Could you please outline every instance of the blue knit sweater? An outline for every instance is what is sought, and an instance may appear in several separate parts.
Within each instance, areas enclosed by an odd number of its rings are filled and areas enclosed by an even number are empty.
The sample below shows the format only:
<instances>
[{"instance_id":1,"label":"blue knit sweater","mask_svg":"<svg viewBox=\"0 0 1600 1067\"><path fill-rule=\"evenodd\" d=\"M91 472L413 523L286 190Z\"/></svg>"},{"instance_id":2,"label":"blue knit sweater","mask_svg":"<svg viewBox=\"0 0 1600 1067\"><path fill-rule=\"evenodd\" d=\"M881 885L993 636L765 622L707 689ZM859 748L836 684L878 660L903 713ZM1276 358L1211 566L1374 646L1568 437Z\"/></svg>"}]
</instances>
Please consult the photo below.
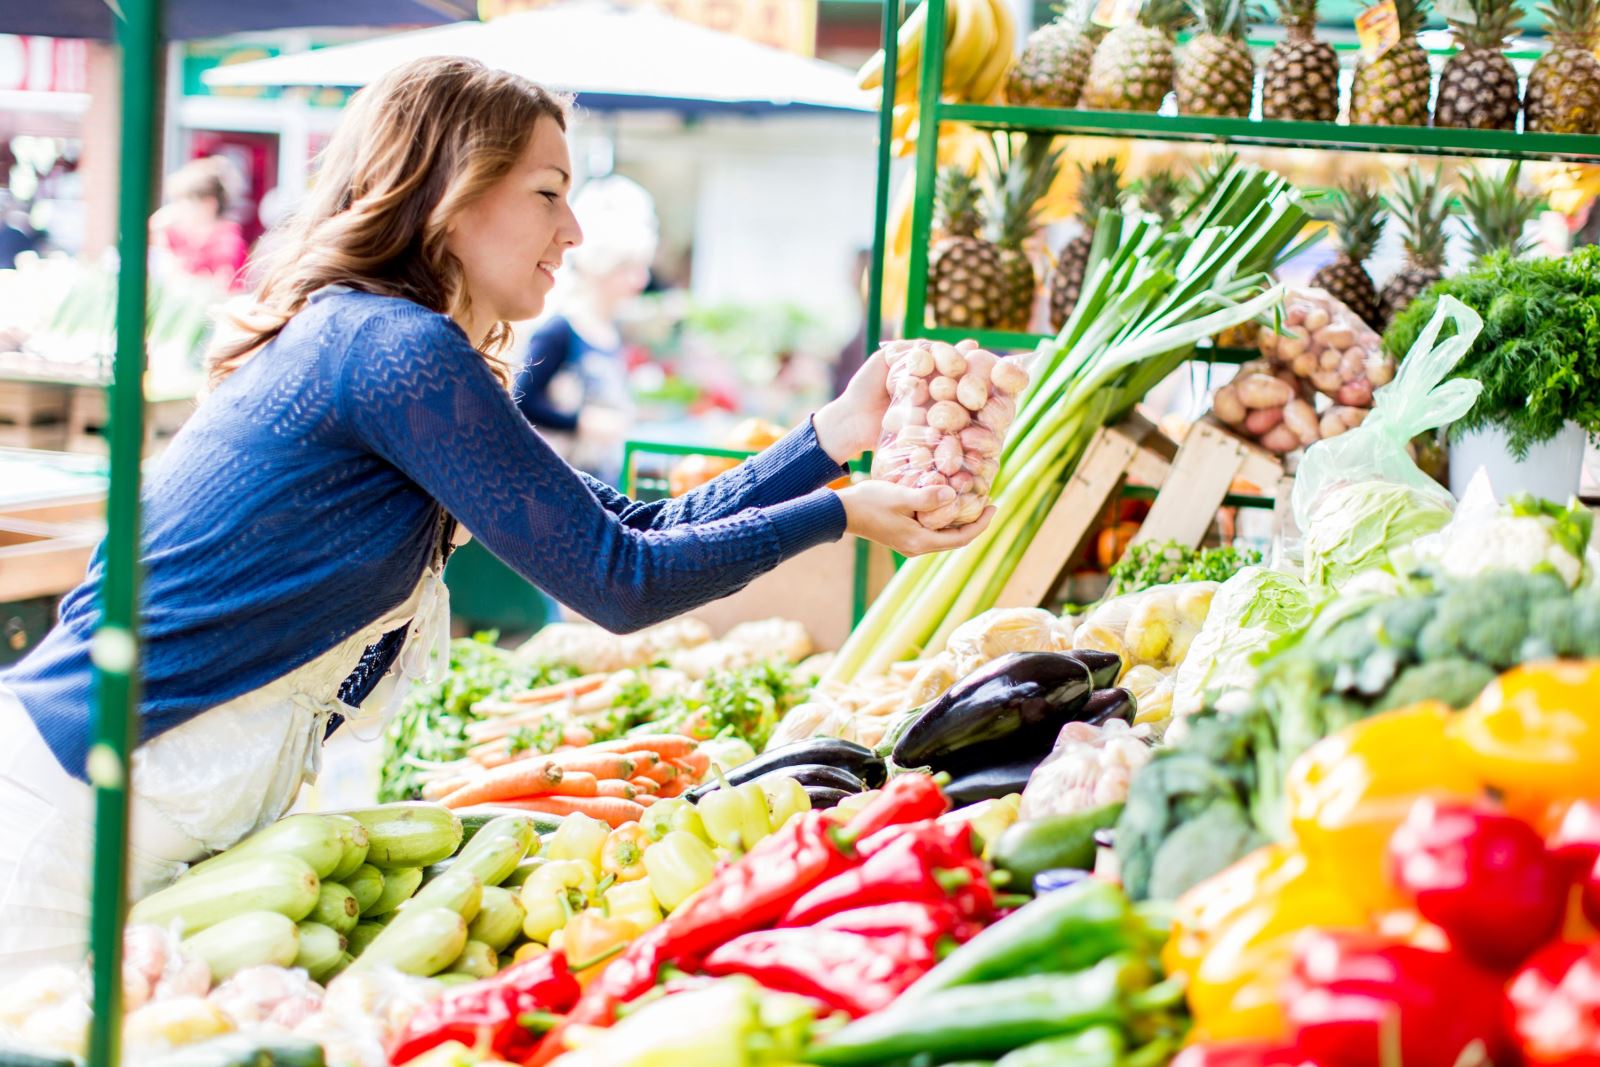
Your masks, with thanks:
<instances>
[{"instance_id":1,"label":"blue knit sweater","mask_svg":"<svg viewBox=\"0 0 1600 1067\"><path fill-rule=\"evenodd\" d=\"M205 400L153 469L143 490L143 691L139 737L144 741L310 662L405 600L434 556L444 507L500 559L571 608L615 632L641 628L732 593L781 561L844 533L843 504L822 486L841 474L807 425L740 467L680 500L640 505L571 469L539 438L454 321L408 301L343 290L323 291L270 343ZM61 602L60 623L31 654L0 677L16 694L65 769L84 778L91 714L90 638L97 622L104 553L96 551L85 582Z\"/></svg>"}]
</instances>

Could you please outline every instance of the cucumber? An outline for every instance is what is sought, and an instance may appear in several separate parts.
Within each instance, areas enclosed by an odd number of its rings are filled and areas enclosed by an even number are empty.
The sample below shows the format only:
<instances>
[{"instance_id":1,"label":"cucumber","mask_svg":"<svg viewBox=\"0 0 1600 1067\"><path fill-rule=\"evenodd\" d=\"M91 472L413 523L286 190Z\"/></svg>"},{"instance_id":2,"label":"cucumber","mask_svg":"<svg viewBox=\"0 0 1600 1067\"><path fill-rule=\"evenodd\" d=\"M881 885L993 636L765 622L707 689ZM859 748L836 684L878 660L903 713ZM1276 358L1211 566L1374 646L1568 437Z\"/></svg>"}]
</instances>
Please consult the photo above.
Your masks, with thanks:
<instances>
[{"instance_id":1,"label":"cucumber","mask_svg":"<svg viewBox=\"0 0 1600 1067\"><path fill-rule=\"evenodd\" d=\"M360 918L360 909L356 898L346 886L330 881L324 881L321 886L317 903L306 918L310 921L328 926L342 936L354 929Z\"/></svg>"},{"instance_id":2,"label":"cucumber","mask_svg":"<svg viewBox=\"0 0 1600 1067\"><path fill-rule=\"evenodd\" d=\"M464 837L463 844L457 856L462 859L470 857L476 850L484 847L497 838L512 837L520 842L525 852L533 848L539 840L537 826L531 814L515 811L510 812L493 818L482 824L470 838Z\"/></svg>"},{"instance_id":3,"label":"cucumber","mask_svg":"<svg viewBox=\"0 0 1600 1067\"><path fill-rule=\"evenodd\" d=\"M991 858L994 867L1012 874L1011 888L1018 892L1032 892L1034 878L1043 871L1062 868L1088 869L1093 866L1095 855L1094 832L1114 825L1123 808L1123 804L1115 803L1087 810L1015 823L996 840Z\"/></svg>"},{"instance_id":4,"label":"cucumber","mask_svg":"<svg viewBox=\"0 0 1600 1067\"><path fill-rule=\"evenodd\" d=\"M483 889L480 907L477 915L469 925L469 938L487 945L496 952L504 951L522 932L526 909L517 893L497 886L488 886Z\"/></svg>"},{"instance_id":5,"label":"cucumber","mask_svg":"<svg viewBox=\"0 0 1600 1067\"><path fill-rule=\"evenodd\" d=\"M370 846L370 838L364 826L358 821L348 815L330 815L324 817L335 826L340 835L342 854L339 864L326 878L342 883L366 862Z\"/></svg>"},{"instance_id":6,"label":"cucumber","mask_svg":"<svg viewBox=\"0 0 1600 1067\"><path fill-rule=\"evenodd\" d=\"M211 971L213 984L220 983L244 968L265 965L287 967L293 965L300 950L298 931L293 921L276 912L258 911L238 915L214 925L182 941L183 949L193 957L204 961Z\"/></svg>"},{"instance_id":7,"label":"cucumber","mask_svg":"<svg viewBox=\"0 0 1600 1067\"><path fill-rule=\"evenodd\" d=\"M464 851L451 867L451 874L469 874L478 878L486 886L497 886L514 870L524 857L528 846L519 836L507 836L487 838L480 836L475 843L481 846L469 852ZM537 841L529 826L527 836Z\"/></svg>"},{"instance_id":8,"label":"cucumber","mask_svg":"<svg viewBox=\"0 0 1600 1067\"><path fill-rule=\"evenodd\" d=\"M460 845L463 833L459 818L451 811L439 805L425 802L404 802L342 812L362 823L369 835L369 851L364 861L383 869L406 867L425 867L454 854Z\"/></svg>"},{"instance_id":9,"label":"cucumber","mask_svg":"<svg viewBox=\"0 0 1600 1067\"><path fill-rule=\"evenodd\" d=\"M464 974L477 978L488 978L498 973L498 955L487 945L468 938L459 957L451 964L446 973Z\"/></svg>"},{"instance_id":10,"label":"cucumber","mask_svg":"<svg viewBox=\"0 0 1600 1067\"><path fill-rule=\"evenodd\" d=\"M342 883L356 899L359 910L364 913L370 910L382 896L385 882L383 875L377 868L364 863Z\"/></svg>"},{"instance_id":11,"label":"cucumber","mask_svg":"<svg viewBox=\"0 0 1600 1067\"><path fill-rule=\"evenodd\" d=\"M409 908L368 945L352 966L352 972L390 967L413 976L430 977L449 966L461 953L467 941L467 924L456 911L440 907Z\"/></svg>"},{"instance_id":12,"label":"cucumber","mask_svg":"<svg viewBox=\"0 0 1600 1067\"><path fill-rule=\"evenodd\" d=\"M347 943L346 938L333 928L321 923L308 921L299 924L299 951L292 965L305 969L313 981L323 982L340 962L345 953Z\"/></svg>"},{"instance_id":13,"label":"cucumber","mask_svg":"<svg viewBox=\"0 0 1600 1067\"><path fill-rule=\"evenodd\" d=\"M364 921L359 923L348 936L347 952L353 956L360 956L366 948L386 927L377 923Z\"/></svg>"},{"instance_id":14,"label":"cucumber","mask_svg":"<svg viewBox=\"0 0 1600 1067\"><path fill-rule=\"evenodd\" d=\"M391 913L413 896L423 881L423 871L419 868L397 868L383 872L383 886L378 900L371 906L363 910L363 918L373 918Z\"/></svg>"},{"instance_id":15,"label":"cucumber","mask_svg":"<svg viewBox=\"0 0 1600 1067\"><path fill-rule=\"evenodd\" d=\"M282 1034L274 1034L269 1037L241 1034L230 1034L200 1043L181 1047L163 1056L145 1061L148 1067L326 1067L325 1052L319 1044Z\"/></svg>"},{"instance_id":16,"label":"cucumber","mask_svg":"<svg viewBox=\"0 0 1600 1067\"><path fill-rule=\"evenodd\" d=\"M560 827L561 817L540 813L525 812L517 809L492 805L481 805L458 810L457 814L463 826L463 848L488 825L508 816L531 821L537 834L550 834Z\"/></svg>"},{"instance_id":17,"label":"cucumber","mask_svg":"<svg viewBox=\"0 0 1600 1067\"><path fill-rule=\"evenodd\" d=\"M234 862L266 855L293 855L306 862L320 879L327 877L338 867L343 856L344 846L336 823L319 815L299 814L287 817L246 838L231 848L191 868L185 877L197 877Z\"/></svg>"},{"instance_id":18,"label":"cucumber","mask_svg":"<svg viewBox=\"0 0 1600 1067\"><path fill-rule=\"evenodd\" d=\"M129 923L166 926L175 920L182 921L185 934L193 934L245 912L274 911L296 923L305 918L317 904L321 884L316 873L305 860L286 854L261 856L228 862L204 873L188 876L135 904L129 914Z\"/></svg>"},{"instance_id":19,"label":"cucumber","mask_svg":"<svg viewBox=\"0 0 1600 1067\"><path fill-rule=\"evenodd\" d=\"M542 855L531 855L522 860L505 879L500 882L501 886L509 888L519 887L540 867L550 861Z\"/></svg>"},{"instance_id":20,"label":"cucumber","mask_svg":"<svg viewBox=\"0 0 1600 1067\"><path fill-rule=\"evenodd\" d=\"M474 874L451 872L425 885L406 906L407 911L443 907L456 912L468 923L476 917L481 905L483 888L483 881Z\"/></svg>"}]
</instances>

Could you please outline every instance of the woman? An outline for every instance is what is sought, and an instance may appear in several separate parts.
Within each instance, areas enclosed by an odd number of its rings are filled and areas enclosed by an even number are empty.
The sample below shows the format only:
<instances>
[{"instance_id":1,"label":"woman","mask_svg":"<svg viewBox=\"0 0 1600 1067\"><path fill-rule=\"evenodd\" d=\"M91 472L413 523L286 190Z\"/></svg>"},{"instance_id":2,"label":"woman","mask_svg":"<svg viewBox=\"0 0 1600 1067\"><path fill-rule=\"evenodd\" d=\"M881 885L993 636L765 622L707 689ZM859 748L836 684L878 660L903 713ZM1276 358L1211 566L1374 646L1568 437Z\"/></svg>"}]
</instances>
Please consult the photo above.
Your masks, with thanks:
<instances>
[{"instance_id":1,"label":"woman","mask_svg":"<svg viewBox=\"0 0 1600 1067\"><path fill-rule=\"evenodd\" d=\"M513 406L496 353L512 322L537 315L564 256L582 240L567 200L571 169L562 104L526 80L459 58L415 61L360 93L328 149L312 202L279 240L241 335L212 352L213 390L152 471L143 498L143 696L133 775L132 891L143 894L207 851L225 847L281 815L317 768L321 740L346 717L371 715L380 680L421 671L439 633L440 570L457 520L518 572L582 614L618 632L648 625L732 592L780 562L850 531L910 554L953 548L973 540L985 522L952 533L923 531L913 513L940 505L944 492L869 482L836 492L822 488L874 440L885 406L884 365L872 361L844 395L776 446L689 496L667 504L636 504L567 467ZM93 795L86 781L92 672L89 654L104 556L97 553L85 584L62 601L59 626L0 683L0 972L80 957L86 941Z\"/></svg>"},{"instance_id":2,"label":"woman","mask_svg":"<svg viewBox=\"0 0 1600 1067\"><path fill-rule=\"evenodd\" d=\"M658 243L658 227L649 193L626 177L613 175L588 181L573 198L573 208L586 239L572 251L552 301L557 310L531 331L512 394L526 418L561 447L572 465L613 485L619 485L623 437L634 416L618 316L647 286Z\"/></svg>"},{"instance_id":3,"label":"woman","mask_svg":"<svg viewBox=\"0 0 1600 1067\"><path fill-rule=\"evenodd\" d=\"M195 159L170 175L166 182L167 203L152 220L152 238L158 266L163 257L179 272L216 282L224 288L237 288L247 257L247 245L239 224L225 217L228 204L228 191L224 176L227 160L215 158Z\"/></svg>"}]
</instances>

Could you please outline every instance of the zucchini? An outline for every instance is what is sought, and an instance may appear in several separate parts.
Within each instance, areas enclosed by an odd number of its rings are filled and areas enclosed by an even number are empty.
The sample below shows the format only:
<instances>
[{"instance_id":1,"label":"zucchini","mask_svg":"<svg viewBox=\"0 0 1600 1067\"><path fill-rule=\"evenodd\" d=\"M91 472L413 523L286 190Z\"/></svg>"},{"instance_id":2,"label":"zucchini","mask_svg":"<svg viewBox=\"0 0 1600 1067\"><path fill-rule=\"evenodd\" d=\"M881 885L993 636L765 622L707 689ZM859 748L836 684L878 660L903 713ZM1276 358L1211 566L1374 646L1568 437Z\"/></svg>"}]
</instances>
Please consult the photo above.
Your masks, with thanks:
<instances>
[{"instance_id":1,"label":"zucchini","mask_svg":"<svg viewBox=\"0 0 1600 1067\"><path fill-rule=\"evenodd\" d=\"M369 851L364 861L383 869L406 867L425 867L454 854L461 843L463 831L459 818L451 811L439 805L425 802L404 802L342 812L363 824L369 836Z\"/></svg>"},{"instance_id":2,"label":"zucchini","mask_svg":"<svg viewBox=\"0 0 1600 1067\"><path fill-rule=\"evenodd\" d=\"M468 938L460 955L447 969L446 973L465 974L478 979L491 977L498 972L498 955L487 945Z\"/></svg>"},{"instance_id":3,"label":"zucchini","mask_svg":"<svg viewBox=\"0 0 1600 1067\"><path fill-rule=\"evenodd\" d=\"M457 855L458 861L469 859L481 851L491 846L497 839L510 838L520 843L524 853L541 845L538 829L533 818L526 813L511 812L491 820L480 827L470 840L466 840Z\"/></svg>"},{"instance_id":4,"label":"zucchini","mask_svg":"<svg viewBox=\"0 0 1600 1067\"><path fill-rule=\"evenodd\" d=\"M528 847L520 836L507 835L496 837L479 837L475 843L481 846L469 852L465 851L457 858L450 871L450 875L463 874L475 876L486 886L497 886L515 869L525 856ZM538 841L529 824L525 837Z\"/></svg>"},{"instance_id":5,"label":"zucchini","mask_svg":"<svg viewBox=\"0 0 1600 1067\"><path fill-rule=\"evenodd\" d=\"M541 855L530 855L521 861L506 878L500 882L501 887L511 888L520 887L535 870L549 862L547 858Z\"/></svg>"},{"instance_id":6,"label":"zucchini","mask_svg":"<svg viewBox=\"0 0 1600 1067\"><path fill-rule=\"evenodd\" d=\"M386 927L377 923L364 921L359 923L348 936L347 952L353 956L360 956L366 948Z\"/></svg>"},{"instance_id":7,"label":"zucchini","mask_svg":"<svg viewBox=\"0 0 1600 1067\"><path fill-rule=\"evenodd\" d=\"M338 867L343 856L344 846L337 823L318 815L299 814L287 817L242 840L231 848L191 868L184 877L198 877L231 863L267 855L293 855L306 862L320 879L327 877Z\"/></svg>"},{"instance_id":8,"label":"zucchini","mask_svg":"<svg viewBox=\"0 0 1600 1067\"><path fill-rule=\"evenodd\" d=\"M503 951L521 934L526 911L518 893L496 886L487 886L483 890L479 912L469 925L469 939L484 943L497 952Z\"/></svg>"},{"instance_id":9,"label":"zucchini","mask_svg":"<svg viewBox=\"0 0 1600 1067\"><path fill-rule=\"evenodd\" d=\"M318 1043L280 1034L265 1037L254 1034L230 1034L200 1043L182 1047L156 1059L146 1061L148 1067L326 1067L324 1050Z\"/></svg>"},{"instance_id":10,"label":"zucchini","mask_svg":"<svg viewBox=\"0 0 1600 1067\"><path fill-rule=\"evenodd\" d=\"M340 962L345 953L347 941L337 930L321 923L308 921L298 924L299 940L299 951L293 962L293 966L305 969L313 981L323 982Z\"/></svg>"},{"instance_id":11,"label":"zucchini","mask_svg":"<svg viewBox=\"0 0 1600 1067\"><path fill-rule=\"evenodd\" d=\"M323 924L333 929L342 936L352 931L360 919L360 910L356 898L346 886L330 881L324 881L321 886L317 903L307 917L307 921Z\"/></svg>"},{"instance_id":12,"label":"zucchini","mask_svg":"<svg viewBox=\"0 0 1600 1067\"><path fill-rule=\"evenodd\" d=\"M997 839L991 857L994 867L1012 874L1012 887L1021 892L1031 892L1036 875L1048 870L1064 868L1089 869L1093 866L1096 850L1094 835L1096 831L1115 824L1123 808L1121 802L1087 810L1015 823Z\"/></svg>"},{"instance_id":13,"label":"zucchini","mask_svg":"<svg viewBox=\"0 0 1600 1067\"><path fill-rule=\"evenodd\" d=\"M364 826L358 821L348 815L331 815L324 817L334 825L340 836L342 851L340 863L326 878L342 883L365 864L370 847L370 838Z\"/></svg>"},{"instance_id":14,"label":"zucchini","mask_svg":"<svg viewBox=\"0 0 1600 1067\"><path fill-rule=\"evenodd\" d=\"M224 981L245 968L266 965L285 967L293 965L300 950L298 931L293 921L276 912L258 911L237 915L184 939L181 946L189 955L206 963L211 972L213 984Z\"/></svg>"},{"instance_id":15,"label":"zucchini","mask_svg":"<svg viewBox=\"0 0 1600 1067\"><path fill-rule=\"evenodd\" d=\"M357 901L358 909L364 913L370 910L382 896L385 882L383 875L377 868L367 864L363 864L343 882Z\"/></svg>"},{"instance_id":16,"label":"zucchini","mask_svg":"<svg viewBox=\"0 0 1600 1067\"><path fill-rule=\"evenodd\" d=\"M423 871L419 868L400 868L384 871L382 890L378 899L374 904L363 910L363 918L373 918L391 913L413 896L423 881Z\"/></svg>"},{"instance_id":17,"label":"zucchini","mask_svg":"<svg viewBox=\"0 0 1600 1067\"><path fill-rule=\"evenodd\" d=\"M295 923L307 917L319 901L320 883L317 874L305 860L286 854L266 855L226 863L204 873L184 877L171 886L137 902L129 912L129 923L165 926L178 919L188 935L246 912L267 911L279 913Z\"/></svg>"},{"instance_id":18,"label":"zucchini","mask_svg":"<svg viewBox=\"0 0 1600 1067\"><path fill-rule=\"evenodd\" d=\"M457 912L467 922L472 922L480 909L484 885L480 878L468 872L450 872L425 885L405 907L406 911L442 907Z\"/></svg>"},{"instance_id":19,"label":"zucchini","mask_svg":"<svg viewBox=\"0 0 1600 1067\"><path fill-rule=\"evenodd\" d=\"M525 812L518 809L491 805L479 805L456 810L463 827L463 848L489 824L503 817L511 816L532 821L536 833L542 835L552 833L560 827L561 817L540 813Z\"/></svg>"},{"instance_id":20,"label":"zucchini","mask_svg":"<svg viewBox=\"0 0 1600 1067\"><path fill-rule=\"evenodd\" d=\"M407 908L369 944L351 967L354 972L390 967L413 976L430 977L449 966L461 953L467 941L467 924L455 910L439 907Z\"/></svg>"}]
</instances>

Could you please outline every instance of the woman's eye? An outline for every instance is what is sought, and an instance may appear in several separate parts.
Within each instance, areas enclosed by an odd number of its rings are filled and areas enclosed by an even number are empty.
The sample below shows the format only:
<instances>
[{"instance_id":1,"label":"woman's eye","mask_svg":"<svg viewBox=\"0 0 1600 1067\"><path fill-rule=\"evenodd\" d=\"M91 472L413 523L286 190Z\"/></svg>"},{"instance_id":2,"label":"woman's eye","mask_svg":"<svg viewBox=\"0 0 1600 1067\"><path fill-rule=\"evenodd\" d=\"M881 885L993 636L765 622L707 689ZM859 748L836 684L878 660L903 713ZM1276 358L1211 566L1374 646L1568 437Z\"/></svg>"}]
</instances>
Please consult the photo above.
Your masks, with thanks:
<instances>
[{"instance_id":1,"label":"woman's eye","mask_svg":"<svg viewBox=\"0 0 1600 1067\"><path fill-rule=\"evenodd\" d=\"M560 199L560 194L556 192L546 191L542 191L541 193L549 202L554 203Z\"/></svg>"}]
</instances>

